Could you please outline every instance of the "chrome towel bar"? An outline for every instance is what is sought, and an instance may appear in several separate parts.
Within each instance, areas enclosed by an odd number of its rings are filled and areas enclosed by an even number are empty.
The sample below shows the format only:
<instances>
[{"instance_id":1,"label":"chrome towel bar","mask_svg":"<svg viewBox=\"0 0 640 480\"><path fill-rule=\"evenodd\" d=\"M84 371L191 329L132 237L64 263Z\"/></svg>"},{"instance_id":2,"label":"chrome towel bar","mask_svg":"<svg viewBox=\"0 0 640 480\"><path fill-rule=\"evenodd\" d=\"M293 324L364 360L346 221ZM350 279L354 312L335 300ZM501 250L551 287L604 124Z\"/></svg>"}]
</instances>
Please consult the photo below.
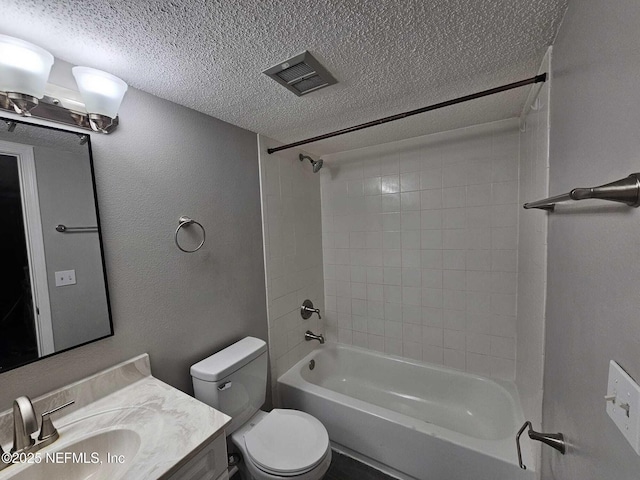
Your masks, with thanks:
<instances>
[{"instance_id":1,"label":"chrome towel bar","mask_svg":"<svg viewBox=\"0 0 640 480\"><path fill-rule=\"evenodd\" d=\"M549 211L553 211L557 203L572 200L596 199L624 203L631 207L636 207L640 206L640 173L633 173L623 179L596 187L586 188L576 188L567 193L528 203L523 204L524 209L531 209L535 208Z\"/></svg>"},{"instance_id":2,"label":"chrome towel bar","mask_svg":"<svg viewBox=\"0 0 640 480\"><path fill-rule=\"evenodd\" d=\"M63 224L58 224L55 228L57 232L64 233L73 233L94 232L98 232L98 226L74 227L68 227Z\"/></svg>"}]
</instances>

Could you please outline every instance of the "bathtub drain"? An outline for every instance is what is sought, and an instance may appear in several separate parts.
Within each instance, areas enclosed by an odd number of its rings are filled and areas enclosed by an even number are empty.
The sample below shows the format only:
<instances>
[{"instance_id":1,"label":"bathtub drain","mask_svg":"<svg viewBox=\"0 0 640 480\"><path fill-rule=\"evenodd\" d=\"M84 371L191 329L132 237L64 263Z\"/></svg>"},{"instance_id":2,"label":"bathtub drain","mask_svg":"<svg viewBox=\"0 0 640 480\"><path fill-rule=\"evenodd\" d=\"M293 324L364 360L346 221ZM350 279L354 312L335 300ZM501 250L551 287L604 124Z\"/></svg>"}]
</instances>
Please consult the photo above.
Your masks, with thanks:
<instances>
[{"instance_id":1,"label":"bathtub drain","mask_svg":"<svg viewBox=\"0 0 640 480\"><path fill-rule=\"evenodd\" d=\"M312 370L315 368L315 360L312 359L309 363L309 369Z\"/></svg>"}]
</instances>

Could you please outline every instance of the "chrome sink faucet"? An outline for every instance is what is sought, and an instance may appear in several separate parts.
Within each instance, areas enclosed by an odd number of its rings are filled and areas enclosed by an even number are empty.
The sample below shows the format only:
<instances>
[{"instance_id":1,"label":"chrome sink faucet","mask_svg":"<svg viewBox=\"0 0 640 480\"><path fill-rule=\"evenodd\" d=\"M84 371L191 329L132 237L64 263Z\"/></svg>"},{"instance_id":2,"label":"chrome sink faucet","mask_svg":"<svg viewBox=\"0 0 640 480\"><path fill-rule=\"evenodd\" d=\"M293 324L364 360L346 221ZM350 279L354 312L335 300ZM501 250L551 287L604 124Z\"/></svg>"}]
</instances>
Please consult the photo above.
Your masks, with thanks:
<instances>
[{"instance_id":1,"label":"chrome sink faucet","mask_svg":"<svg viewBox=\"0 0 640 480\"><path fill-rule=\"evenodd\" d=\"M12 454L32 451L36 451L52 443L59 438L59 434L57 430L53 425L51 421L50 415L74 403L73 400L42 414L42 419L39 436L36 442L32 436L38 429L38 423L33 405L28 396L22 396L13 401L13 418L14 422L13 435L13 445L10 451ZM11 464L11 462L6 462L0 459L0 471ZM0 455L4 453L0 445Z\"/></svg>"},{"instance_id":2,"label":"chrome sink faucet","mask_svg":"<svg viewBox=\"0 0 640 480\"><path fill-rule=\"evenodd\" d=\"M35 443L31 435L38 430L38 424L33 406L30 400L27 396L22 396L13 401L13 415L14 419L13 440L13 446L10 453L22 452L30 449Z\"/></svg>"},{"instance_id":3,"label":"chrome sink faucet","mask_svg":"<svg viewBox=\"0 0 640 480\"><path fill-rule=\"evenodd\" d=\"M324 344L325 343L325 339L323 335L321 334L317 335L312 332L309 329L305 334L305 341L307 341L316 340L320 342L320 344Z\"/></svg>"}]
</instances>

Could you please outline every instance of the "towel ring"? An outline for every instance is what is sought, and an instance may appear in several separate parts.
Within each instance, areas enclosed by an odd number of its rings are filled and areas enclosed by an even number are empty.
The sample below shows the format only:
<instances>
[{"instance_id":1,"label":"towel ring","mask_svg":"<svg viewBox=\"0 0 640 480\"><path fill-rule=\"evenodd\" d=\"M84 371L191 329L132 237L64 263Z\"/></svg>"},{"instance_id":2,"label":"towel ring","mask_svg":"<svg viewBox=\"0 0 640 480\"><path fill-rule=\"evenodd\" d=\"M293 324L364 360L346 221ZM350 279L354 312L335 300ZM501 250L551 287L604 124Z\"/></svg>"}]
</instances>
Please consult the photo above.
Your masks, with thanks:
<instances>
[{"instance_id":1,"label":"towel ring","mask_svg":"<svg viewBox=\"0 0 640 480\"><path fill-rule=\"evenodd\" d=\"M181 216L179 219L179 223L174 236L175 243L179 250L186 253L193 253L199 250L204 245L206 238L206 232L203 226L198 222L186 216ZM188 227L193 224L198 225L202 231L203 238L200 244L193 250L189 250L182 248L178 241L178 234L180 230L184 227Z\"/></svg>"}]
</instances>

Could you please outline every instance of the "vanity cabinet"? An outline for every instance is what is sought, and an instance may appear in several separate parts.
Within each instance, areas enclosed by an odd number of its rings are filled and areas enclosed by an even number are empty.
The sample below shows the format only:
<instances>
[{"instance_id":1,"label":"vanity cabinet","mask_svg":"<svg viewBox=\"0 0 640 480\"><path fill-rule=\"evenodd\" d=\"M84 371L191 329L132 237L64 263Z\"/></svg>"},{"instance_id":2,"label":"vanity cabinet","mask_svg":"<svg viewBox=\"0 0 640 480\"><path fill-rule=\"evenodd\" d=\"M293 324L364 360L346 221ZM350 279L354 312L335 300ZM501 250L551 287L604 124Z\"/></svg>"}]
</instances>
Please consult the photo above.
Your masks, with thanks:
<instances>
[{"instance_id":1,"label":"vanity cabinet","mask_svg":"<svg viewBox=\"0 0 640 480\"><path fill-rule=\"evenodd\" d=\"M223 430L220 434L203 448L191 459L172 475L167 478L167 480L228 480L227 463L226 436Z\"/></svg>"}]
</instances>

